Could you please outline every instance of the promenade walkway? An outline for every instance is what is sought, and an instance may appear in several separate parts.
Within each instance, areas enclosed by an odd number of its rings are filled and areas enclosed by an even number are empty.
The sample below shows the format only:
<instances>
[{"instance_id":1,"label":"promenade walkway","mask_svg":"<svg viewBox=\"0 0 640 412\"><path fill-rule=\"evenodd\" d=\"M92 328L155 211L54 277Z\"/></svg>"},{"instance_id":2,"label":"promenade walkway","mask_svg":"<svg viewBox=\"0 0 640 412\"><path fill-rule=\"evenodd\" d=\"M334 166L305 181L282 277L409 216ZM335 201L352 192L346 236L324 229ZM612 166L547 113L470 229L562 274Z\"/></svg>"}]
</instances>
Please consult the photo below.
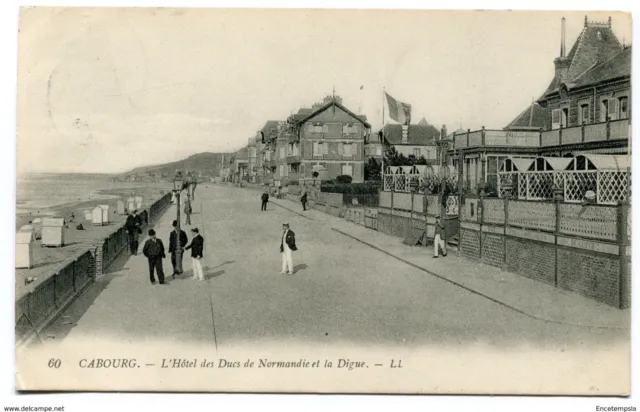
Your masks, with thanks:
<instances>
[{"instance_id":1,"label":"promenade walkway","mask_svg":"<svg viewBox=\"0 0 640 412\"><path fill-rule=\"evenodd\" d=\"M447 258L432 259L433 247L410 247L403 244L403 239L378 232L340 218L313 209L303 212L300 203L284 199L272 199L274 204L314 220L323 222L342 235L356 240L372 248L393 258L420 269L427 275L433 276L484 297L493 302L536 319L556 323L607 328L630 329L630 310L620 310L585 297L485 264L457 256L457 249L450 249Z\"/></svg>"},{"instance_id":2,"label":"promenade walkway","mask_svg":"<svg viewBox=\"0 0 640 412\"><path fill-rule=\"evenodd\" d=\"M285 386L313 392L318 388L316 371L292 371L284 380L281 370L259 369L244 375L241 370L161 369L163 359L190 358L244 362L248 359L290 360L347 358L388 365L391 358L405 359L404 373L372 368L358 387L345 385L346 379L360 379L341 368L326 375L325 390L375 391L378 378L400 391L432 390L445 393L464 387L477 393L555 391L554 381L568 382L576 393L612 393L618 386L608 378L614 374L625 380L629 362L629 313L486 266L450 255L444 259L432 259L427 248L403 246L400 240L316 211L301 212L299 204L281 200L271 201L266 212L260 212L260 191L224 186L198 187L192 219L205 238L205 282L194 281L188 254L184 261L185 275L174 280L168 275L168 285L150 284L145 257L123 255L98 279L42 334L43 352L18 356L25 388L67 374L58 387L71 389L204 390L209 389L276 390ZM295 275L281 275L280 239L282 222L290 222L299 249L294 254ZM139 371L87 369L78 366L82 359L125 357L137 359ZM170 207L154 226L166 245L176 207ZM65 371L45 368L48 358L62 358ZM170 259L164 262L165 272L171 275ZM500 387L483 383L500 381L506 384Z\"/></svg>"}]
</instances>

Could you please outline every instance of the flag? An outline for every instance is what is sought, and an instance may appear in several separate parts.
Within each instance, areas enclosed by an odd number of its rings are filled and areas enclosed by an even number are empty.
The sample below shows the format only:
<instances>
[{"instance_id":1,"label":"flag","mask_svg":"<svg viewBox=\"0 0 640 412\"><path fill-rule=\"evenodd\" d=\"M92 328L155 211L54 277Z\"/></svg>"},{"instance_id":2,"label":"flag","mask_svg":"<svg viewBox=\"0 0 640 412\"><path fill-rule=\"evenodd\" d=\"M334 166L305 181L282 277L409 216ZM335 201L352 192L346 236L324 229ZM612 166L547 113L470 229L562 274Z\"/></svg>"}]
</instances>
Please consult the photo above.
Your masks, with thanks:
<instances>
[{"instance_id":1,"label":"flag","mask_svg":"<svg viewBox=\"0 0 640 412\"><path fill-rule=\"evenodd\" d=\"M398 101L391 96L385 92L389 108L389 117L394 120L402 124L409 124L411 119L411 105L409 104Z\"/></svg>"}]
</instances>

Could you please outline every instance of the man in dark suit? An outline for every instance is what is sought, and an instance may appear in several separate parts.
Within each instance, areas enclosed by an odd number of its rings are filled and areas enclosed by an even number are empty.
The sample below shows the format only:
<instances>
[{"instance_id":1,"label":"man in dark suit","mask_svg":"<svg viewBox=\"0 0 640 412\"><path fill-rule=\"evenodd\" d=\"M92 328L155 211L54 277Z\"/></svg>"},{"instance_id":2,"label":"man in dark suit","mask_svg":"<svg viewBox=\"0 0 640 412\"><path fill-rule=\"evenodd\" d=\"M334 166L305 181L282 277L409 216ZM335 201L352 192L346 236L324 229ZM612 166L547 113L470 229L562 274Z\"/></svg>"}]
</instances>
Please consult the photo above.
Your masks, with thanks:
<instances>
[{"instance_id":1,"label":"man in dark suit","mask_svg":"<svg viewBox=\"0 0 640 412\"><path fill-rule=\"evenodd\" d=\"M261 211L266 211L267 209L267 205L269 198L269 196L266 190L265 190L263 194L261 196L262 205L261 207Z\"/></svg>"},{"instance_id":2,"label":"man in dark suit","mask_svg":"<svg viewBox=\"0 0 640 412\"><path fill-rule=\"evenodd\" d=\"M173 220L173 226L174 230L170 233L169 244L169 252L171 255L171 261L173 268L173 278L177 274L181 274L183 271L176 268L178 261L177 252L178 248L183 251L188 242L187 234L182 230L178 230L178 224L177 220ZM182 267L182 254L180 254L180 265L178 266ZM178 242L178 237L179 239L179 245Z\"/></svg>"},{"instance_id":3,"label":"man in dark suit","mask_svg":"<svg viewBox=\"0 0 640 412\"><path fill-rule=\"evenodd\" d=\"M282 269L281 274L287 274L292 275L294 274L294 270L292 258L292 252L297 250L295 242L295 234L289 227L289 223L283 223L283 234L281 240L280 251L282 255Z\"/></svg>"},{"instance_id":4,"label":"man in dark suit","mask_svg":"<svg viewBox=\"0 0 640 412\"><path fill-rule=\"evenodd\" d=\"M300 198L303 207L303 211L306 211L306 207L308 200L307 193L306 189L302 194L301 199Z\"/></svg>"},{"instance_id":5,"label":"man in dark suit","mask_svg":"<svg viewBox=\"0 0 640 412\"><path fill-rule=\"evenodd\" d=\"M165 284L162 260L166 257L163 243L160 239L156 238L156 232L151 228L148 233L150 237L146 242L143 248L143 254L148 260L149 266L150 280L152 284L155 284L154 269L155 269L158 275L159 284Z\"/></svg>"},{"instance_id":6,"label":"man in dark suit","mask_svg":"<svg viewBox=\"0 0 640 412\"><path fill-rule=\"evenodd\" d=\"M135 239L135 235L138 229L136 226L135 215L135 211L131 211L127 217L125 225L128 234L128 238L130 251L131 255L135 254L135 250L138 248L134 244Z\"/></svg>"},{"instance_id":7,"label":"man in dark suit","mask_svg":"<svg viewBox=\"0 0 640 412\"><path fill-rule=\"evenodd\" d=\"M194 227L191 231L194 233L194 237L193 237L190 245L186 246L185 250L186 249L191 249L192 263L194 274L194 278L201 281L204 280L202 265L204 241L202 236L199 233L199 229Z\"/></svg>"}]
</instances>

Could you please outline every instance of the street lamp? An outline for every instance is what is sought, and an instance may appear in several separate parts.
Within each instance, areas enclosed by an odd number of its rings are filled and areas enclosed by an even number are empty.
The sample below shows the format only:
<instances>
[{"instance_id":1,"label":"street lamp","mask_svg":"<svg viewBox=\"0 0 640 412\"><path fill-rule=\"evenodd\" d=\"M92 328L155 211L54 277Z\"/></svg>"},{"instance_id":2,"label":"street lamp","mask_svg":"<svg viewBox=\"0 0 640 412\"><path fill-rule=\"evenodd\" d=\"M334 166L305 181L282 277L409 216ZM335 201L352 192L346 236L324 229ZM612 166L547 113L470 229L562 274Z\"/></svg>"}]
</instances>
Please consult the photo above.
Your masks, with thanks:
<instances>
[{"instance_id":1,"label":"street lamp","mask_svg":"<svg viewBox=\"0 0 640 412\"><path fill-rule=\"evenodd\" d=\"M184 183L184 177L181 171L176 171L173 181L173 185L174 187L173 191L175 195L176 200L177 226L177 234L176 238L177 244L175 254L176 252L176 272L181 273L183 272L182 263L182 250L180 242L180 233L181 227L180 208L181 210L180 201L180 195L183 188Z\"/></svg>"}]
</instances>

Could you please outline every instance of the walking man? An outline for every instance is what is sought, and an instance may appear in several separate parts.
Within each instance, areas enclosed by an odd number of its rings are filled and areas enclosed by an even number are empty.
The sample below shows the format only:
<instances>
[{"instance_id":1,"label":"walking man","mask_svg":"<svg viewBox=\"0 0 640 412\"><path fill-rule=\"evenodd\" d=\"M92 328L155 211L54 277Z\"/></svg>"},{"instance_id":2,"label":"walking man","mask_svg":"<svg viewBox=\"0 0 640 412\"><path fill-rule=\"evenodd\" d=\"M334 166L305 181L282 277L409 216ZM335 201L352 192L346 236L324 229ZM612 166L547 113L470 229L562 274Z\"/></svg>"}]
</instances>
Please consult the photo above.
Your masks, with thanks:
<instances>
[{"instance_id":1,"label":"walking man","mask_svg":"<svg viewBox=\"0 0 640 412\"><path fill-rule=\"evenodd\" d=\"M131 250L133 256L138 254L139 242L139 238L142 233L141 229L139 227L135 227L133 230L133 238L131 246Z\"/></svg>"},{"instance_id":2,"label":"walking man","mask_svg":"<svg viewBox=\"0 0 640 412\"><path fill-rule=\"evenodd\" d=\"M169 244L169 252L171 255L171 261L173 268L173 278L177 274L183 274L182 270L181 270L176 267L178 263L177 253L176 253L179 248L182 252L189 241L186 234L183 230L178 230L178 224L177 220L173 220L173 226L174 230L170 233ZM182 268L182 254L180 254L180 263L179 267ZM177 243L179 238L179 244Z\"/></svg>"},{"instance_id":3,"label":"walking man","mask_svg":"<svg viewBox=\"0 0 640 412\"><path fill-rule=\"evenodd\" d=\"M135 212L131 211L127 217L125 225L126 231L127 229L128 239L130 252L133 256L134 252L134 242L135 232L137 232L137 228L135 222Z\"/></svg>"},{"instance_id":4,"label":"walking man","mask_svg":"<svg viewBox=\"0 0 640 412\"><path fill-rule=\"evenodd\" d=\"M436 216L436 222L434 244L434 253L433 258L439 258L439 248L442 249L442 253L443 257L447 256L446 244L445 240L446 236L446 233L444 224L444 220L440 216Z\"/></svg>"},{"instance_id":5,"label":"walking man","mask_svg":"<svg viewBox=\"0 0 640 412\"><path fill-rule=\"evenodd\" d=\"M286 274L293 275L294 271L292 257L292 252L297 250L295 242L295 234L289 227L289 223L283 223L283 234L281 240L280 251L282 255L282 269L281 273Z\"/></svg>"},{"instance_id":6,"label":"walking man","mask_svg":"<svg viewBox=\"0 0 640 412\"><path fill-rule=\"evenodd\" d=\"M191 231L195 234L191 242L185 249L191 249L192 263L193 270L195 279L201 281L205 280L204 278L202 266L203 252L203 248L204 242L203 238L199 233L199 229L194 227Z\"/></svg>"},{"instance_id":7,"label":"walking man","mask_svg":"<svg viewBox=\"0 0 640 412\"><path fill-rule=\"evenodd\" d=\"M261 207L261 211L266 211L267 209L267 204L269 200L269 196L267 190L265 190L263 194L261 196L262 205Z\"/></svg>"},{"instance_id":8,"label":"walking man","mask_svg":"<svg viewBox=\"0 0 640 412\"><path fill-rule=\"evenodd\" d=\"M162 260L166 257L165 253L164 246L161 240L157 238L154 230L150 229L148 233L150 237L146 242L143 248L143 255L148 258L150 279L152 284L155 284L154 269L157 273L159 282L161 284L165 284Z\"/></svg>"},{"instance_id":9,"label":"walking man","mask_svg":"<svg viewBox=\"0 0 640 412\"><path fill-rule=\"evenodd\" d=\"M307 192L305 189L301 197L301 202L303 207L303 211L306 211L307 197Z\"/></svg>"}]
</instances>

